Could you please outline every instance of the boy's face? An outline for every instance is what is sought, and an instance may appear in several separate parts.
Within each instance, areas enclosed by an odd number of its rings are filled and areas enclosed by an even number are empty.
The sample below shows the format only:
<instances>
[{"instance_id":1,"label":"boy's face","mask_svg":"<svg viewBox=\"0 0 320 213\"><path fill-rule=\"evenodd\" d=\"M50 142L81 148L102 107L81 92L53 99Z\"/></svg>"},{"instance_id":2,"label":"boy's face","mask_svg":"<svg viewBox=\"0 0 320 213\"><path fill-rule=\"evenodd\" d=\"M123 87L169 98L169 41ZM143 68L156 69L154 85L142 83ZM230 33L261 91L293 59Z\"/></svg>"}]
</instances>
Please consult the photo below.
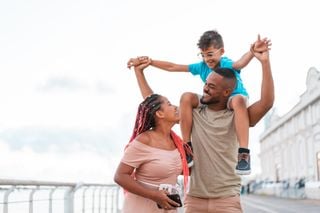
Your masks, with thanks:
<instances>
[{"instance_id":1,"label":"boy's face","mask_svg":"<svg viewBox=\"0 0 320 213\"><path fill-rule=\"evenodd\" d=\"M224 52L224 49L222 48L217 49L212 46L205 50L201 50L200 55L204 61L208 66L209 68L213 69L217 67Z\"/></svg>"}]
</instances>

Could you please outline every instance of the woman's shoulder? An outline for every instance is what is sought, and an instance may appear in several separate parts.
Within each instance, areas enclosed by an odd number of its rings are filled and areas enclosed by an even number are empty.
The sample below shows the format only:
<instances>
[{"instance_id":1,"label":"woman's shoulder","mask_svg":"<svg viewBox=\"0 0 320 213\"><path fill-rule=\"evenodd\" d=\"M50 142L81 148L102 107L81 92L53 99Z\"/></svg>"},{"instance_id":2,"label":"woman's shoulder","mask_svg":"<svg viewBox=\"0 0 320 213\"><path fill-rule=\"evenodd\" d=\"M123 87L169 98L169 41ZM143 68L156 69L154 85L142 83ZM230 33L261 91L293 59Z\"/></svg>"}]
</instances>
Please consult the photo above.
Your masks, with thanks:
<instances>
[{"instance_id":1,"label":"woman's shoulder","mask_svg":"<svg viewBox=\"0 0 320 213\"><path fill-rule=\"evenodd\" d=\"M141 143L148 145L150 145L151 140L151 136L149 131L145 131L147 132L144 132L138 135L135 139L136 140L140 142Z\"/></svg>"}]
</instances>

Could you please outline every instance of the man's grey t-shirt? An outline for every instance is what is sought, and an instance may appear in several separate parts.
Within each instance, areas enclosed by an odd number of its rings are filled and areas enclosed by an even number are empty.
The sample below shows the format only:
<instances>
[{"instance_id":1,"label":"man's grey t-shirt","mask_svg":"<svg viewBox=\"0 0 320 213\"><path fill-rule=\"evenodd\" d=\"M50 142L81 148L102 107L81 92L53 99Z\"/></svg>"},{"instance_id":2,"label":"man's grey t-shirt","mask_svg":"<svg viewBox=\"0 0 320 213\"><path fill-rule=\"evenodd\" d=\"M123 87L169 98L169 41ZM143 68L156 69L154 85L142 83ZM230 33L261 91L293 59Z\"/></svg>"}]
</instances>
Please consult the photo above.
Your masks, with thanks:
<instances>
[{"instance_id":1,"label":"man's grey t-shirt","mask_svg":"<svg viewBox=\"0 0 320 213\"><path fill-rule=\"evenodd\" d=\"M240 191L241 181L240 177L235 173L235 169L237 161L238 143L233 121L234 115L233 111L227 109L219 111L215 111L208 109L206 105L201 105L197 108L193 109L192 142L194 153L194 165L192 168L190 184L188 195L189 195L201 198L219 198L239 195Z\"/></svg>"}]
</instances>

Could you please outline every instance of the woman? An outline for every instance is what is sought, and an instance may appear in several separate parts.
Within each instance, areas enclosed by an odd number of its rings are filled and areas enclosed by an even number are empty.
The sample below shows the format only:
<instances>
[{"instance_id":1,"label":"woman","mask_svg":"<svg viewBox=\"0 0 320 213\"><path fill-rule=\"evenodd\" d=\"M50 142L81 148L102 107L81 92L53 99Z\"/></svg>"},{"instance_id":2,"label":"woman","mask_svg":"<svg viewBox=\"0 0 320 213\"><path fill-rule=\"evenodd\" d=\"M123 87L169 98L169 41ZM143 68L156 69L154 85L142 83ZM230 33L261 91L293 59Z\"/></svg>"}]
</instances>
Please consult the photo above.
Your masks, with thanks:
<instances>
[{"instance_id":1,"label":"woman","mask_svg":"<svg viewBox=\"0 0 320 213\"><path fill-rule=\"evenodd\" d=\"M175 124L179 122L179 114L178 107L171 104L166 97L153 93L144 76L143 71L151 61L145 63L135 67L135 73L142 95L145 99L139 106L134 129L133 134L127 146L123 157L119 165L114 178L115 182L122 186L126 191L123 209L123 213L132 212L146 213L169 212L177 212L176 208L181 206L178 203L172 200L167 196L168 192L164 190L159 190L160 184L169 184L174 187L176 185L178 174L179 176L183 170L184 178L185 187L188 175L188 168L182 141L171 129Z\"/></svg>"}]
</instances>

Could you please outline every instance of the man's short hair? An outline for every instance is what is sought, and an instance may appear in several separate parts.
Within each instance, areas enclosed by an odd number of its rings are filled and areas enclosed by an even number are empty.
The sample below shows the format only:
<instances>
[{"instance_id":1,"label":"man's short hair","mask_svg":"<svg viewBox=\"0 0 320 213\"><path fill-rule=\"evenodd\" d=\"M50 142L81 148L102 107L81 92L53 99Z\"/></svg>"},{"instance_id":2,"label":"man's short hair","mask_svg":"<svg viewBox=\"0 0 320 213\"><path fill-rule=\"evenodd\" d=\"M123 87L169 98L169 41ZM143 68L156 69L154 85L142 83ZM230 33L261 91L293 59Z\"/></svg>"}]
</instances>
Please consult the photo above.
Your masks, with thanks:
<instances>
[{"instance_id":1,"label":"man's short hair","mask_svg":"<svg viewBox=\"0 0 320 213\"><path fill-rule=\"evenodd\" d=\"M236 79L236 77L234 71L230 68L217 68L212 72L215 72L220 75L226 78L231 79Z\"/></svg>"},{"instance_id":2,"label":"man's short hair","mask_svg":"<svg viewBox=\"0 0 320 213\"><path fill-rule=\"evenodd\" d=\"M213 71L214 72L222 76L223 76L226 81L227 85L225 86L232 87L230 88L234 89L236 85L236 78L235 71L234 71L230 68L218 68Z\"/></svg>"}]
</instances>

